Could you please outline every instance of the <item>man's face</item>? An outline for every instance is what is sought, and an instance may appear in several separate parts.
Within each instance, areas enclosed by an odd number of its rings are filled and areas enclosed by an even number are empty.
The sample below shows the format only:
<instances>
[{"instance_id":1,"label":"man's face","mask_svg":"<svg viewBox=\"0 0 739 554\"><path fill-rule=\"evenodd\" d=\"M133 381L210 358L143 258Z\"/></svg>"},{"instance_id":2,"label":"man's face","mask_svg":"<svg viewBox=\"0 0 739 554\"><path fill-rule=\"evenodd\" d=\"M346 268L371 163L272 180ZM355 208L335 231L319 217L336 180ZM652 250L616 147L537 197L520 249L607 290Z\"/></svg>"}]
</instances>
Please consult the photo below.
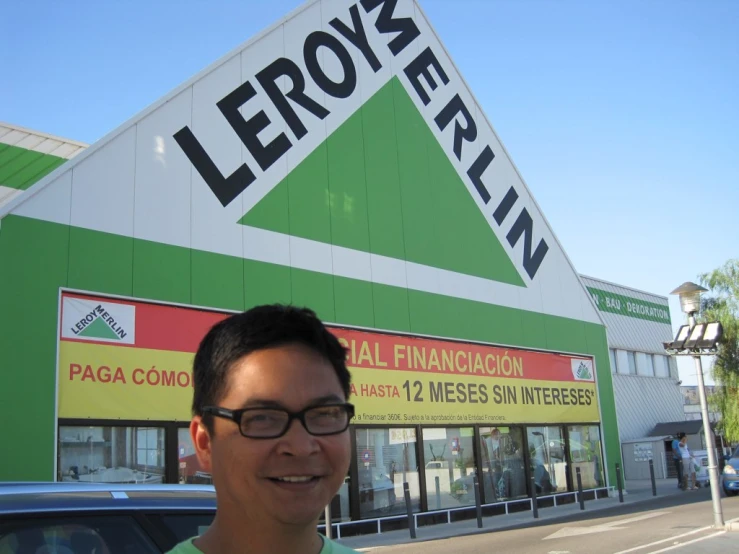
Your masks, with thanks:
<instances>
[{"instance_id":1,"label":"man's face","mask_svg":"<svg viewBox=\"0 0 739 554\"><path fill-rule=\"evenodd\" d=\"M298 420L293 420L284 436L274 439L250 439L241 435L236 423L222 418L215 418L213 436L208 435L203 426L193 422L191 429L203 464L211 470L218 496L219 510L228 510L252 520L267 520L296 525L313 524L342 484L349 468L351 452L349 432L328 436L311 436ZM293 344L251 353L234 364L230 371L224 395L217 404L228 409L255 407L279 407L295 412L317 404L344 402L345 396L335 371L329 361L303 345ZM310 477L309 481L289 482L284 478L301 478Z\"/></svg>"}]
</instances>

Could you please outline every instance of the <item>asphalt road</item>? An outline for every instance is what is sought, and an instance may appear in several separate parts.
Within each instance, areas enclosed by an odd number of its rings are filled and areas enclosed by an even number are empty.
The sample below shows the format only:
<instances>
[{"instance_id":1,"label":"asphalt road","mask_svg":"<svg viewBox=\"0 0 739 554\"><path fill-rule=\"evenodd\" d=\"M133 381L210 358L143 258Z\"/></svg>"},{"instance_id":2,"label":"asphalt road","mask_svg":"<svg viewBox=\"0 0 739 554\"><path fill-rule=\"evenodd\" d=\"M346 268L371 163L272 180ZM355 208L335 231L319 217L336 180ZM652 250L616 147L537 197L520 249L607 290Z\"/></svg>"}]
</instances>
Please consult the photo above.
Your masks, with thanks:
<instances>
[{"instance_id":1,"label":"asphalt road","mask_svg":"<svg viewBox=\"0 0 739 554\"><path fill-rule=\"evenodd\" d=\"M612 510L550 524L542 524L519 529L370 549L376 554L487 554L491 553L540 554L655 554L659 552L696 553L718 553L739 552L739 532L718 532L712 528L714 518L709 489L700 489L631 506L627 509ZM724 521L739 520L739 497L722 498Z\"/></svg>"}]
</instances>

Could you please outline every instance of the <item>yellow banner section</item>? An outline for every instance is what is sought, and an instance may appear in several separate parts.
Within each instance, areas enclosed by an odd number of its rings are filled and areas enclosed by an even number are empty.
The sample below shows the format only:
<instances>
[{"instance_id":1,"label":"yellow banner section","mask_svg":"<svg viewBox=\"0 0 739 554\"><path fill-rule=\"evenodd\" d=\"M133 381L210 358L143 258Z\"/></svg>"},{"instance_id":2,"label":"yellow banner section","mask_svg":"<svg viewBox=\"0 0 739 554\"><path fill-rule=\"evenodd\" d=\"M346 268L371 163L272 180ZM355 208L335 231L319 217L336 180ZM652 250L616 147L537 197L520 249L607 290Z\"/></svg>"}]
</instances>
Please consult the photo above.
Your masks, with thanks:
<instances>
[{"instance_id":1,"label":"yellow banner section","mask_svg":"<svg viewBox=\"0 0 739 554\"><path fill-rule=\"evenodd\" d=\"M438 376L417 372L392 371L352 368L352 400L356 407L355 423L383 425L390 424L486 424L593 422L599 421L595 384L591 382L538 381L506 378Z\"/></svg>"},{"instance_id":2,"label":"yellow banner section","mask_svg":"<svg viewBox=\"0 0 739 554\"><path fill-rule=\"evenodd\" d=\"M474 423L482 424L592 422L599 421L595 383L582 381L572 382L469 376L441 375L418 372L381 369L351 368L353 382L351 400L355 404L357 413L354 423L372 425ZM59 418L78 418L186 421L191 417L192 386L191 373L193 354L167 351L62 341L60 345L59 392Z\"/></svg>"},{"instance_id":3,"label":"yellow banner section","mask_svg":"<svg viewBox=\"0 0 739 554\"><path fill-rule=\"evenodd\" d=\"M193 354L176 352L74 342L61 341L59 345L59 418L128 419L143 420L188 421L191 417L192 387L191 377Z\"/></svg>"}]
</instances>

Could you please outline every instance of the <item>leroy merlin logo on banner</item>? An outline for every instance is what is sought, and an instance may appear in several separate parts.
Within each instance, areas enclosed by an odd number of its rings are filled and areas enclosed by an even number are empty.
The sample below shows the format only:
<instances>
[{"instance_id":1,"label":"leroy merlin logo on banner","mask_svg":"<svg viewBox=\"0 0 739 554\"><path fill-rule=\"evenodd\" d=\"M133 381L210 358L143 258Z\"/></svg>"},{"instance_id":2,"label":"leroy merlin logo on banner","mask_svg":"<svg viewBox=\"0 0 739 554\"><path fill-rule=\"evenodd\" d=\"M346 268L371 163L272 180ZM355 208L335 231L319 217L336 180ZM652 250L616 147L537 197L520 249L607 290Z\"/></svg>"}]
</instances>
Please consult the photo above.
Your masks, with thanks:
<instances>
[{"instance_id":1,"label":"leroy merlin logo on banner","mask_svg":"<svg viewBox=\"0 0 739 554\"><path fill-rule=\"evenodd\" d=\"M573 377L578 381L587 381L594 382L594 374L592 360L575 359L571 359L571 366Z\"/></svg>"},{"instance_id":2,"label":"leroy merlin logo on banner","mask_svg":"<svg viewBox=\"0 0 739 554\"><path fill-rule=\"evenodd\" d=\"M125 344L135 344L135 306L126 304L94 301L65 297L63 301L62 338L94 341L111 342Z\"/></svg>"}]
</instances>

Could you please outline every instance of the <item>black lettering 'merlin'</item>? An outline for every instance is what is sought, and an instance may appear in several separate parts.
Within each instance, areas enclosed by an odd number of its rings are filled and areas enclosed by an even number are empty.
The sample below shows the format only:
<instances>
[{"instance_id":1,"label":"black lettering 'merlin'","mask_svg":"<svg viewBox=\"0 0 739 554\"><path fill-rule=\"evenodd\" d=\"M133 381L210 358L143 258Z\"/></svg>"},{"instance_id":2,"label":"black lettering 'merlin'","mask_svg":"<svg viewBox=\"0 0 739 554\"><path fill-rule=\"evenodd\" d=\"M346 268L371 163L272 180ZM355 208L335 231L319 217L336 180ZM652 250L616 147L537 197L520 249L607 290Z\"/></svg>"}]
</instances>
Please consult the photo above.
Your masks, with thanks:
<instances>
[{"instance_id":1,"label":"black lettering 'merlin'","mask_svg":"<svg viewBox=\"0 0 739 554\"><path fill-rule=\"evenodd\" d=\"M455 122L453 149L457 159L461 161L462 143L463 139L470 143L474 142L477 137L477 126L469 111L465 105L459 94L456 94L441 111L436 117L435 121L439 129L443 131L454 118L460 113L465 121L464 128L457 119Z\"/></svg>"},{"instance_id":2,"label":"black lettering 'merlin'","mask_svg":"<svg viewBox=\"0 0 739 554\"><path fill-rule=\"evenodd\" d=\"M428 105L430 101L430 97L424 88L419 78L423 76L432 91L436 90L438 86L437 82L430 73L429 68L433 67L444 85L449 84L449 78L441 66L430 47L426 47L416 58L410 62L404 70L406 76L424 105Z\"/></svg>"},{"instance_id":3,"label":"black lettering 'merlin'","mask_svg":"<svg viewBox=\"0 0 739 554\"><path fill-rule=\"evenodd\" d=\"M381 10L376 20L375 26L378 31L383 34L394 33L400 33L389 42L388 46L394 57L399 53L421 34L413 19L409 17L401 18L392 18L397 4L397 0L361 0L362 7L368 14L382 4Z\"/></svg>"},{"instance_id":4,"label":"black lettering 'merlin'","mask_svg":"<svg viewBox=\"0 0 739 554\"><path fill-rule=\"evenodd\" d=\"M534 278L549 248L542 238L532 256L532 249L533 221L526 208L524 208L507 235L507 239L512 248L515 246L523 233L524 237L524 247L523 266L530 278Z\"/></svg>"}]
</instances>

